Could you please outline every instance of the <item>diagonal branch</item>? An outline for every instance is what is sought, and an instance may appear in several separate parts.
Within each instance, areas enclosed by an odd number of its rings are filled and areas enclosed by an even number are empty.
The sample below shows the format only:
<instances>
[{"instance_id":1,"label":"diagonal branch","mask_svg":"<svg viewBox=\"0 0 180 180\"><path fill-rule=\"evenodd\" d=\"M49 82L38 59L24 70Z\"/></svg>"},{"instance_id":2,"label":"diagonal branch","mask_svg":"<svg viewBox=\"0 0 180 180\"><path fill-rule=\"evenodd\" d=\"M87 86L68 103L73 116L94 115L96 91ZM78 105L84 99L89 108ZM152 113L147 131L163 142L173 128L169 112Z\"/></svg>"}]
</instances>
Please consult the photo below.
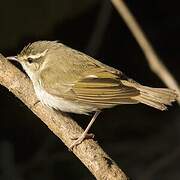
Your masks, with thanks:
<instances>
[{"instance_id":1,"label":"diagonal branch","mask_svg":"<svg viewBox=\"0 0 180 180\"><path fill-rule=\"evenodd\" d=\"M180 105L180 88L178 84L174 78L158 56L153 48L151 44L145 35L143 31L134 17L126 5L123 1L124 0L111 0L112 4L114 5L118 12L121 16L125 22L132 33L134 37L138 43L147 59L149 65L152 71L165 83L168 87L176 90L179 96L178 98L178 102Z\"/></svg>"},{"instance_id":2,"label":"diagonal branch","mask_svg":"<svg viewBox=\"0 0 180 180\"><path fill-rule=\"evenodd\" d=\"M25 74L24 74L18 69L10 63L0 54L0 84L4 86L23 102L26 106L44 122L52 132L62 140L67 147L71 147L72 141L71 137L75 137L80 135L83 131L79 125L72 119L66 115L63 115L63 113L54 111L44 106L40 103L36 103L37 101L36 95L35 95L32 84ZM89 140L84 140L81 144L74 148L73 149L73 153L75 154L97 179L102 180L102 179L121 180L127 180L127 178L123 171L116 164L103 150L93 139L87 139Z\"/></svg>"}]
</instances>

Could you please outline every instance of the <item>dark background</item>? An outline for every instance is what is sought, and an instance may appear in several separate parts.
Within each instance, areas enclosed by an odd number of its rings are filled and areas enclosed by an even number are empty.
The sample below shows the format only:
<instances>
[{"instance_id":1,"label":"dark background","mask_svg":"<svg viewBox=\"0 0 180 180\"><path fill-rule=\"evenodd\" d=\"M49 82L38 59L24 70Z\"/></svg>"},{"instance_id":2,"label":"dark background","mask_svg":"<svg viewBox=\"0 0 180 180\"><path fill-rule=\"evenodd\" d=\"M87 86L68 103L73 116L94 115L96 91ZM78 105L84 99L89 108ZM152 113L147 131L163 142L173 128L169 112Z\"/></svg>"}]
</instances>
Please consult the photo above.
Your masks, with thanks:
<instances>
[{"instance_id":1,"label":"dark background","mask_svg":"<svg viewBox=\"0 0 180 180\"><path fill-rule=\"evenodd\" d=\"M141 50L121 18L112 6L109 1L85 0L33 0L29 1L19 0L12 1L11 0L1 1L0 10L0 51L4 56L14 55L19 52L27 43L39 40L58 40L76 49L83 51L107 64L117 68L121 70L131 77L143 84L152 86L161 87L165 86L157 76L152 73ZM180 110L176 102L167 112L162 112L143 105L125 105L106 110L100 115L91 130L95 135L95 139L101 144L104 149L133 180L180 180ZM68 179L90 180L95 178L89 172L81 163L48 128L15 97L3 87L0 87L0 180L45 180ZM180 57L179 42L180 38L179 34L180 30L180 2L177 0L172 1L160 0L142 0L134 1L126 0L127 3L153 45L157 52L176 79L180 82ZM88 124L90 117L86 116L75 116L74 117L83 128Z\"/></svg>"}]
</instances>

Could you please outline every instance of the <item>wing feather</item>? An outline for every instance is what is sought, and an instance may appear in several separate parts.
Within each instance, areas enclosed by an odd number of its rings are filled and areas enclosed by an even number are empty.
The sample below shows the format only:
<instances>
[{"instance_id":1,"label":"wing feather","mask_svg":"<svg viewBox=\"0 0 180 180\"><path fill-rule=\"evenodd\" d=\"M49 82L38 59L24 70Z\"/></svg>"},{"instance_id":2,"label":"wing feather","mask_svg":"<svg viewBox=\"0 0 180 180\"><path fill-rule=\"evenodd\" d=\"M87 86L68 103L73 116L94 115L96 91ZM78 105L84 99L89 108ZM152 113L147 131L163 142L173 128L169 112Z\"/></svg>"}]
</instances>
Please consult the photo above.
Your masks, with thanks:
<instances>
[{"instance_id":1,"label":"wing feather","mask_svg":"<svg viewBox=\"0 0 180 180\"><path fill-rule=\"evenodd\" d=\"M78 82L72 87L73 91L76 95L77 100L80 102L85 103L96 106L102 108L114 106L120 104L132 104L137 103L137 101L130 98L139 95L139 91L133 87L129 87L122 85L120 81L118 80L106 78L88 78Z\"/></svg>"},{"instance_id":2,"label":"wing feather","mask_svg":"<svg viewBox=\"0 0 180 180\"><path fill-rule=\"evenodd\" d=\"M85 104L99 108L105 108L114 106L120 104L128 104L137 103L136 99L132 99L132 97L139 95L139 90L133 87L129 87L121 83L121 78L122 74L121 72L102 63L82 53L75 51L72 54L72 49L66 49L59 49L61 56L55 57L51 54L48 55L48 59L50 60L54 58L58 58L51 63L50 62L51 66L46 67L46 63L43 67L44 69L41 73L40 79L43 86L47 92L58 97L77 102L81 104Z\"/></svg>"}]
</instances>

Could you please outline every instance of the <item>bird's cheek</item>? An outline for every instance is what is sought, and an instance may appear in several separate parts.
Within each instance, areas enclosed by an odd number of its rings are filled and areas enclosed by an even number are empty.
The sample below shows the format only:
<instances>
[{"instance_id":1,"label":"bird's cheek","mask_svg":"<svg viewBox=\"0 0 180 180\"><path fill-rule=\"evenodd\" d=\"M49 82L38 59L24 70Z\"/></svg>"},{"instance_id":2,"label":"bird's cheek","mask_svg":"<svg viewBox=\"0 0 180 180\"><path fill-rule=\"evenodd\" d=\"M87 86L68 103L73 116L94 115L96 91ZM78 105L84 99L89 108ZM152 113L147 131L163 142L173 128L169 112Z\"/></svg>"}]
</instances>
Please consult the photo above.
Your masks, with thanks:
<instances>
[{"instance_id":1,"label":"bird's cheek","mask_svg":"<svg viewBox=\"0 0 180 180\"><path fill-rule=\"evenodd\" d=\"M39 64L38 63L34 63L33 62L32 67L35 71L39 70Z\"/></svg>"}]
</instances>

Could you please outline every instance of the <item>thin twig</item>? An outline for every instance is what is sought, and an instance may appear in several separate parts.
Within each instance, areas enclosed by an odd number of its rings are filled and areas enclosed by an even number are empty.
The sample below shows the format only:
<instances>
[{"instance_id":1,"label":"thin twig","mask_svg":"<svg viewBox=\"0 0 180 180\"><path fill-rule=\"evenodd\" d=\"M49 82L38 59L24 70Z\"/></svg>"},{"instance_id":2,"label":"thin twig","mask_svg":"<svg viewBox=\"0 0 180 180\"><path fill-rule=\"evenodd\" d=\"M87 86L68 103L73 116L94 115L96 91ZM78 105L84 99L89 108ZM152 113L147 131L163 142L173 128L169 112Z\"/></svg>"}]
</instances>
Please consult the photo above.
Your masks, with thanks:
<instances>
[{"instance_id":1,"label":"thin twig","mask_svg":"<svg viewBox=\"0 0 180 180\"><path fill-rule=\"evenodd\" d=\"M180 103L180 89L178 84L169 71L162 62L153 48L150 42L145 35L143 31L131 12L123 1L124 0L111 0L113 4L121 16L122 17L132 33L134 37L138 43L147 59L149 65L152 71L165 83L168 87L176 90L179 95L178 100L179 105Z\"/></svg>"},{"instance_id":2,"label":"thin twig","mask_svg":"<svg viewBox=\"0 0 180 180\"><path fill-rule=\"evenodd\" d=\"M101 5L99 13L97 17L97 19L95 23L93 31L90 37L90 39L88 43L87 47L85 51L86 53L92 55L90 56L95 56L99 50L102 43L103 38L107 29L108 24L110 19L112 10L112 6L109 0L105 0L101 2Z\"/></svg>"},{"instance_id":3,"label":"thin twig","mask_svg":"<svg viewBox=\"0 0 180 180\"><path fill-rule=\"evenodd\" d=\"M79 136L83 131L79 125L76 122L66 115L63 115L63 113L55 111L44 106L40 103L36 103L37 101L36 95L35 95L32 84L25 74L24 74L13 65L6 60L1 54L0 57L0 84L4 86L9 90L17 97L35 114L46 124L51 131L63 141L65 145L69 148L73 141L71 138ZM84 140L79 146L73 148L73 153L75 154L97 179L102 180L102 179L121 180L127 180L126 176L123 172L116 164L102 149L93 139Z\"/></svg>"}]
</instances>

